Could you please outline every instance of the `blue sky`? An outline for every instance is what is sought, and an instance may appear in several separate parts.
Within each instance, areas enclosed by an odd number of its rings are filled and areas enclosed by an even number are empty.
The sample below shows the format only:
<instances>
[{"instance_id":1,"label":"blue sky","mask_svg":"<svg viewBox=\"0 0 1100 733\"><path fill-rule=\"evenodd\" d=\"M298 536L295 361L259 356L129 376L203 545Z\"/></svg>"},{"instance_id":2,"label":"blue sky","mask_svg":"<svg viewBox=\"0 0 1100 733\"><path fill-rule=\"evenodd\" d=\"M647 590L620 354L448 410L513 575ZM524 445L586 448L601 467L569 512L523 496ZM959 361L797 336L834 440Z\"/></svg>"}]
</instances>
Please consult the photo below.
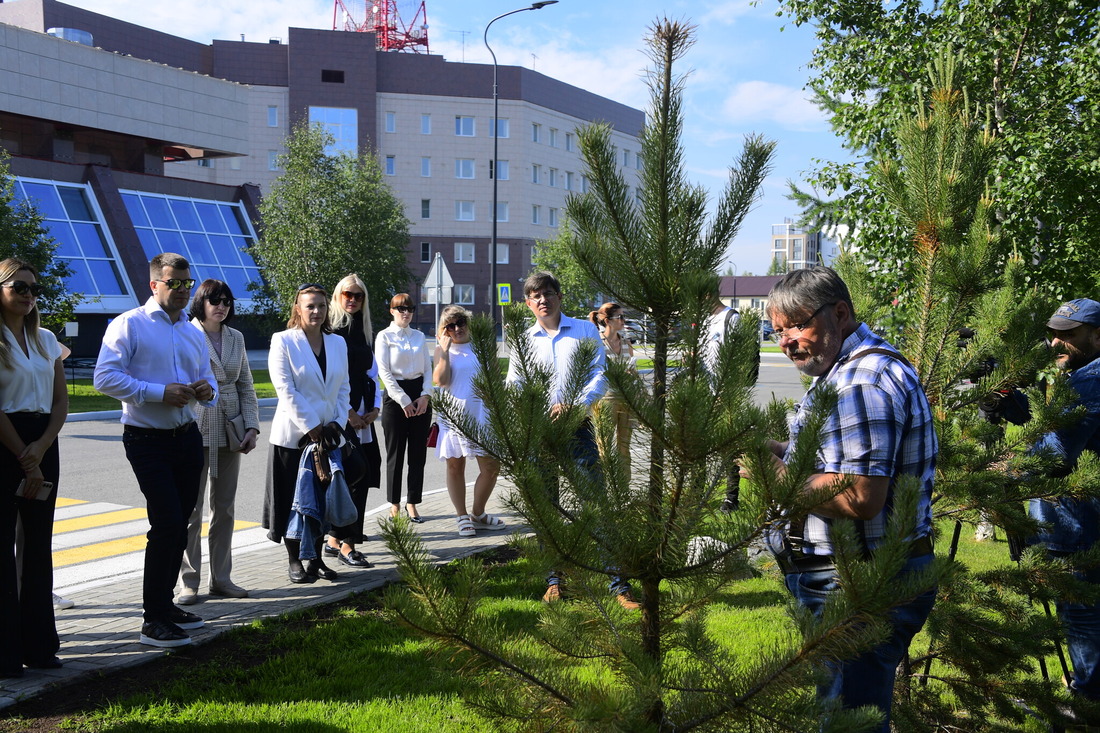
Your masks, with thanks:
<instances>
[{"instance_id":1,"label":"blue sky","mask_svg":"<svg viewBox=\"0 0 1100 733\"><path fill-rule=\"evenodd\" d=\"M775 2L763 0L756 6L749 0L560 0L558 4L504 18L493 25L489 38L500 64L521 65L638 108L646 109L649 95L641 74L648 62L641 50L648 27L659 17L687 20L698 26L696 43L678 69L691 72L685 92L685 147L690 179L718 195L726 183L728 166L736 159L746 133L760 133L778 142L774 170L764 186L760 203L747 218L727 257L740 273L764 274L768 266L770 226L799 213L786 196L787 180L800 181L814 158L837 159L845 158L822 113L808 101L804 87L814 39L810 28L795 28L775 14ZM287 38L287 27L332 28L334 0L189 0L182 13L176 3L151 3L146 0L66 0L70 4L205 43L214 39L264 41L272 37ZM430 51L453 61L492 63L481 38L486 24L497 15L529 5L525 0L427 0ZM419 3L400 0L399 9L416 8Z\"/></svg>"}]
</instances>

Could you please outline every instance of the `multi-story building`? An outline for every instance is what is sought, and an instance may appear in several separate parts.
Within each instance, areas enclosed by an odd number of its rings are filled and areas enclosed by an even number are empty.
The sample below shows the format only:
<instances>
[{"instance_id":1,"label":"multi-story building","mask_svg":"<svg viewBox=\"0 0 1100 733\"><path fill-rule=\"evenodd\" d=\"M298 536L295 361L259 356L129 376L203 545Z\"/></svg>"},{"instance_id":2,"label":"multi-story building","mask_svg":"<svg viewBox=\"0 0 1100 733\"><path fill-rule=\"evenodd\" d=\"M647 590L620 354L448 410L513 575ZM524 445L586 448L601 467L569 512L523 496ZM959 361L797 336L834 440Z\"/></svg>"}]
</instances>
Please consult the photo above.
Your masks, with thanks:
<instances>
[{"instance_id":1,"label":"multi-story building","mask_svg":"<svg viewBox=\"0 0 1100 733\"><path fill-rule=\"evenodd\" d=\"M610 123L618 161L629 185L638 186L642 112L521 67L499 66L499 170L493 171L493 66L450 62L436 55L377 51L373 34L291 28L286 42L213 41L209 46L51 0L0 1L0 142L12 155L11 166L25 194L37 199L43 186L79 185L104 242L97 260L85 245L61 249L58 254L93 271L70 282L73 288L100 298L80 306L82 315L116 313L144 298L147 279L138 265L154 249L178 250L195 262L198 276L222 276L240 293L260 274L244 248L255 235L257 193L266 192L277 176L285 138L299 121L320 122L336 138L336 150L375 152L412 225L407 261L419 283L438 251L455 280L454 299L478 312L489 308L492 176L498 176L497 282L519 284L530 270L534 243L555 236L568 195L588 188L575 130L593 120ZM204 227L202 210L188 216L177 201L233 203L238 227L216 232ZM128 191L160 196L169 215L158 220L152 211L135 211ZM116 177L121 209L104 199L89 180ZM99 285L95 267L117 271L118 285ZM46 35L50 28L69 38L91 37L94 47ZM175 235L160 235L161 224L174 226Z\"/></svg>"},{"instance_id":2,"label":"multi-story building","mask_svg":"<svg viewBox=\"0 0 1100 733\"><path fill-rule=\"evenodd\" d=\"M783 224L773 225L771 229L771 261L785 266L785 271L810 267L826 263L822 262L822 237L820 232L809 231L795 224L793 220L788 218Z\"/></svg>"}]
</instances>

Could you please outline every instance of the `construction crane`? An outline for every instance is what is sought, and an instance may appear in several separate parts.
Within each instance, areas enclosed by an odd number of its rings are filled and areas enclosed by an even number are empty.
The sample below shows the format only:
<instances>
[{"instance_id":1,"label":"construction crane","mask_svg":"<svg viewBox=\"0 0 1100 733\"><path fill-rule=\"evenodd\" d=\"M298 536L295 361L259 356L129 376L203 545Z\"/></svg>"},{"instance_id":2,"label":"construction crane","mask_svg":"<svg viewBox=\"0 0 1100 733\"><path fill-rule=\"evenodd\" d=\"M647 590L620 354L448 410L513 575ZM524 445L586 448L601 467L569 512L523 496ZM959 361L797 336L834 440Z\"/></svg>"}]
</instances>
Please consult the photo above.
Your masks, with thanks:
<instances>
[{"instance_id":1,"label":"construction crane","mask_svg":"<svg viewBox=\"0 0 1100 733\"><path fill-rule=\"evenodd\" d=\"M384 51L404 51L416 53L428 53L428 28L425 3L405 2L406 12L416 8L408 25L402 19L397 0L334 0L333 29L356 32L371 32L376 35L376 49Z\"/></svg>"}]
</instances>

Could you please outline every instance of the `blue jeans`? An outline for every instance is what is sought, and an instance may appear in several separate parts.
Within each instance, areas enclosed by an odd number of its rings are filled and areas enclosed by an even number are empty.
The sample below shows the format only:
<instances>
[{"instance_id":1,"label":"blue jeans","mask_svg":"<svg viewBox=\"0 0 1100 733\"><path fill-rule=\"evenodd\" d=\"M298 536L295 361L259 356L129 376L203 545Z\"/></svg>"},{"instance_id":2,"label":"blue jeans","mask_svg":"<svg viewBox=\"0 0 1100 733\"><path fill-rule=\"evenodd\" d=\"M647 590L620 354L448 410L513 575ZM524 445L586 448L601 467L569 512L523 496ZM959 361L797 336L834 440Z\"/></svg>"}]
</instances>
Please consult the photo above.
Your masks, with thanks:
<instances>
[{"instance_id":1,"label":"blue jeans","mask_svg":"<svg viewBox=\"0 0 1100 733\"><path fill-rule=\"evenodd\" d=\"M935 590L931 590L902 605L894 607L889 614L892 632L889 638L878 646L852 659L828 662L825 666L826 679L818 687L817 694L820 702L839 701L842 708L849 709L872 705L884 712L884 722L875 732L889 733L889 723L896 669L906 654L912 637L921 629L932 609L936 594ZM817 571L785 575L786 587L800 604L819 618L827 598L839 588L834 571ZM932 554L908 560L901 573L924 569L934 560Z\"/></svg>"},{"instance_id":2,"label":"blue jeans","mask_svg":"<svg viewBox=\"0 0 1100 733\"><path fill-rule=\"evenodd\" d=\"M1071 682L1071 691L1075 694L1090 700L1100 700L1100 604L1082 604L1063 602L1058 602L1056 606L1073 667L1073 678ZM1094 569L1088 571L1074 573L1078 579L1094 584L1100 583L1100 570Z\"/></svg>"}]
</instances>

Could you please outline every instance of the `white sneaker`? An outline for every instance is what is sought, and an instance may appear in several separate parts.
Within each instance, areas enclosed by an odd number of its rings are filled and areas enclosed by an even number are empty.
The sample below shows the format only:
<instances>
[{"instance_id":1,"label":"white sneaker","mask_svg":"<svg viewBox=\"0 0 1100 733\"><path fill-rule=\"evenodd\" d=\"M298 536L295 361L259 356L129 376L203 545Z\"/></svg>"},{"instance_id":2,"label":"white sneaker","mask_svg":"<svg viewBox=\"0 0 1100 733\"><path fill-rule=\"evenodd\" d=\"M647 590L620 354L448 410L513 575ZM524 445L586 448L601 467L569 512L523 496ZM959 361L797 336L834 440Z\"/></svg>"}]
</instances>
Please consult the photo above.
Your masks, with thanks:
<instances>
[{"instance_id":1,"label":"white sneaker","mask_svg":"<svg viewBox=\"0 0 1100 733\"><path fill-rule=\"evenodd\" d=\"M74 601L64 598L55 593L52 594L53 606L55 610L65 610L73 608L76 605Z\"/></svg>"},{"instance_id":2,"label":"white sneaker","mask_svg":"<svg viewBox=\"0 0 1100 733\"><path fill-rule=\"evenodd\" d=\"M175 600L176 605L184 606L196 604L198 601L198 593L196 588L183 587Z\"/></svg>"}]
</instances>

